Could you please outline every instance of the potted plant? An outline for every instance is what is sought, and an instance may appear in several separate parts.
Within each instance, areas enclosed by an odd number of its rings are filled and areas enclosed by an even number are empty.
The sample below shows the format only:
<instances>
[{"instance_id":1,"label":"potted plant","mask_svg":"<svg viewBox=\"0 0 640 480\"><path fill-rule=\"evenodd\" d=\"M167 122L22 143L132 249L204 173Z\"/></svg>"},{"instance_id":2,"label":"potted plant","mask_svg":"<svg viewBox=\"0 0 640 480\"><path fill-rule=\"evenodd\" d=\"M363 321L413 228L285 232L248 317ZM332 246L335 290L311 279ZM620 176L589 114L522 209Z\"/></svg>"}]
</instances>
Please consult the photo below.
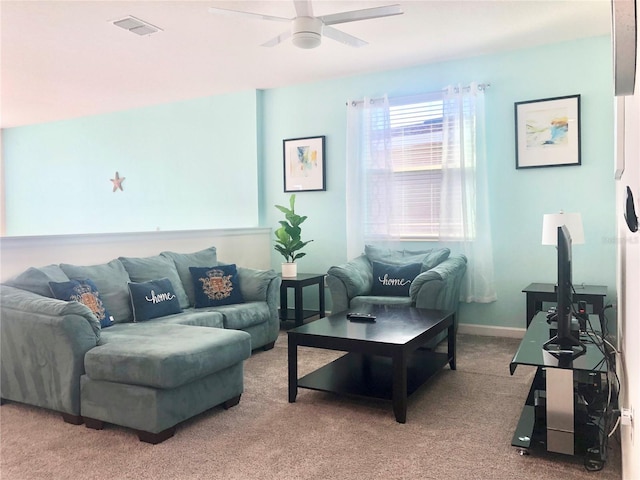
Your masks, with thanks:
<instances>
[{"instance_id":1,"label":"potted plant","mask_svg":"<svg viewBox=\"0 0 640 480\"><path fill-rule=\"evenodd\" d=\"M295 194L290 195L290 208L279 205L275 205L281 212L285 214L285 220L279 220L280 226L275 232L276 242L275 249L287 260L282 265L282 273L283 277L295 277L297 274L297 267L294 261L306 255L300 250L313 240L301 241L301 225L307 218L307 216L301 216L295 213Z\"/></svg>"}]
</instances>

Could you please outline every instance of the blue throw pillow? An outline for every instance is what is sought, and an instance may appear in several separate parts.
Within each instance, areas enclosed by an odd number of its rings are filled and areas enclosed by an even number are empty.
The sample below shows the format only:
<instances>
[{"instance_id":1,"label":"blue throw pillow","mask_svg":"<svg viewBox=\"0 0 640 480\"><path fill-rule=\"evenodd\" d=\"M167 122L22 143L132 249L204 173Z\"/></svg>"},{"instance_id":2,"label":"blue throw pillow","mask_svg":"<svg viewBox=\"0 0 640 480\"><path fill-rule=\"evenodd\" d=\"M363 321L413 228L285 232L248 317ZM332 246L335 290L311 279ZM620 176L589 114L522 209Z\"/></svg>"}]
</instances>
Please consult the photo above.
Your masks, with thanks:
<instances>
[{"instance_id":1,"label":"blue throw pillow","mask_svg":"<svg viewBox=\"0 0 640 480\"><path fill-rule=\"evenodd\" d=\"M182 312L179 300L173 287L171 281L167 278L160 279L146 282L131 282L128 284L130 293L130 297L134 316L134 322L138 322Z\"/></svg>"},{"instance_id":2,"label":"blue throw pillow","mask_svg":"<svg viewBox=\"0 0 640 480\"><path fill-rule=\"evenodd\" d=\"M416 263L405 265L391 265L373 261L373 282L371 294L375 296L408 296L411 283L421 271L422 263Z\"/></svg>"},{"instance_id":3,"label":"blue throw pillow","mask_svg":"<svg viewBox=\"0 0 640 480\"><path fill-rule=\"evenodd\" d=\"M236 264L229 264L210 267L189 267L193 282L195 297L195 308L199 308L232 304L243 303L244 299L241 292L237 272Z\"/></svg>"},{"instance_id":4,"label":"blue throw pillow","mask_svg":"<svg viewBox=\"0 0 640 480\"><path fill-rule=\"evenodd\" d=\"M99 321L102 328L105 328L113 324L113 318L105 307L102 301L96 285L89 279L71 280L67 282L49 282L49 286L53 295L57 299L67 301L76 301L83 304L89 308Z\"/></svg>"}]
</instances>

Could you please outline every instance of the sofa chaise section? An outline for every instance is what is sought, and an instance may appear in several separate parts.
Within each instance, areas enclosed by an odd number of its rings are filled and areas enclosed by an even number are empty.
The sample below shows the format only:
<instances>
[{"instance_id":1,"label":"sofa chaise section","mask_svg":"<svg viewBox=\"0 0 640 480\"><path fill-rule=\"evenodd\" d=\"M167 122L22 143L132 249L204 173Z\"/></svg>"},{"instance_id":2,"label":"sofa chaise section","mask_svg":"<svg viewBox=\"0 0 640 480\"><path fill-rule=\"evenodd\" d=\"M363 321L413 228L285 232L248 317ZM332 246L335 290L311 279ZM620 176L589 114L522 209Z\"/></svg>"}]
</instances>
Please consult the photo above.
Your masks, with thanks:
<instances>
[{"instance_id":1,"label":"sofa chaise section","mask_svg":"<svg viewBox=\"0 0 640 480\"><path fill-rule=\"evenodd\" d=\"M180 325L133 324L125 339L117 333L105 332L103 343L85 354L85 374L81 379L81 414L88 428L101 429L107 422L134 429L142 442L156 444L172 436L178 423L220 404L227 408L237 404L243 391L243 361L251 355L250 334L238 330Z\"/></svg>"}]
</instances>

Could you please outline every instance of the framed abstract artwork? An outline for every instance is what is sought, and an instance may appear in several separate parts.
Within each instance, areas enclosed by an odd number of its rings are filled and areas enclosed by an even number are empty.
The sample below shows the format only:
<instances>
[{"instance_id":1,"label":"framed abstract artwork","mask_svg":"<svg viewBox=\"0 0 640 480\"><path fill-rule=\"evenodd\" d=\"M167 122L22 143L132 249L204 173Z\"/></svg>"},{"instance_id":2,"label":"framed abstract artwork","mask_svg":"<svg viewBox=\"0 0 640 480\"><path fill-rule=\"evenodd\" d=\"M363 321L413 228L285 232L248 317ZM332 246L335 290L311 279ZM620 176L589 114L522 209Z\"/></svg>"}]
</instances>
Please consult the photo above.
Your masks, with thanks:
<instances>
[{"instance_id":1,"label":"framed abstract artwork","mask_svg":"<svg viewBox=\"0 0 640 480\"><path fill-rule=\"evenodd\" d=\"M580 95L566 96L519 102L515 102L516 169L539 167L581 165L580 132Z\"/></svg>"},{"instance_id":2,"label":"framed abstract artwork","mask_svg":"<svg viewBox=\"0 0 640 480\"><path fill-rule=\"evenodd\" d=\"M325 136L317 136L313 137L289 139L283 140L284 176L284 192L313 191L326 191L325 178L326 178L325 165Z\"/></svg>"}]
</instances>

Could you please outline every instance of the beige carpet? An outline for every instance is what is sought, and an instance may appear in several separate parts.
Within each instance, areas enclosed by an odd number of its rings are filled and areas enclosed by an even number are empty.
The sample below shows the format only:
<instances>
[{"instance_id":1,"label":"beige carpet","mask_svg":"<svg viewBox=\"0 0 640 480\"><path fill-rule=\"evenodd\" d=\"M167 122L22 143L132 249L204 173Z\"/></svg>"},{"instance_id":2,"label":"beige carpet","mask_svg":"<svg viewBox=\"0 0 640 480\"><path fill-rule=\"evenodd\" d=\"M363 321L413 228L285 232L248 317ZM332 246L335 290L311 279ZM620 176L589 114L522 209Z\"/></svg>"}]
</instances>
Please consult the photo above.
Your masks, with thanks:
<instances>
[{"instance_id":1,"label":"beige carpet","mask_svg":"<svg viewBox=\"0 0 640 480\"><path fill-rule=\"evenodd\" d=\"M141 443L130 430L110 425L100 432L63 423L59 415L42 409L11 403L0 406L0 476L1 480L54 479L290 479L531 479L557 480L590 479L621 479L618 441L610 441L609 460L601 472L587 473L579 458L533 451L530 456L519 456L510 443L533 373L533 368L519 367L512 378L507 366L518 345L518 340L460 335L458 343L458 371L445 370L410 397L406 424L397 424L388 402L348 398L301 389L294 405L287 402L286 334L282 332L273 351L255 353L245 364L245 391L239 405L229 410L215 408L180 425L174 437L156 446ZM335 352L302 348L299 352L299 373L304 374L337 357Z\"/></svg>"}]
</instances>

